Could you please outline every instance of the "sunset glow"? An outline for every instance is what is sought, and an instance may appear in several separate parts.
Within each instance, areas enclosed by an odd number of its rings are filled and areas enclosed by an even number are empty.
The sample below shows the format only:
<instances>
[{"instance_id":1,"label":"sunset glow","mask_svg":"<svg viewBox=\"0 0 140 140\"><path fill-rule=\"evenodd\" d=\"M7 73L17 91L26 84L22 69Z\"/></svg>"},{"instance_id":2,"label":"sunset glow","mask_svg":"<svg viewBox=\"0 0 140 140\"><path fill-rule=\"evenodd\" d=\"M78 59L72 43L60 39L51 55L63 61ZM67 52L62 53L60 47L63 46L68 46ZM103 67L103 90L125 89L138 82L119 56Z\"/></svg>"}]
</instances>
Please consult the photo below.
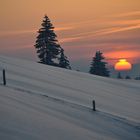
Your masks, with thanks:
<instances>
[{"instance_id":1,"label":"sunset glow","mask_svg":"<svg viewBox=\"0 0 140 140\"><path fill-rule=\"evenodd\" d=\"M72 63L77 67L88 68L92 57L94 53L98 50L102 51L110 66L114 66L117 60L122 58L126 58L131 64L140 64L140 41L139 37L140 33L140 0L130 1L132 0L65 0L23 0L0 0L0 16L1 20L0 25L0 53L5 54L11 56L29 59L36 61L38 60L34 47L37 32L41 25L44 15L47 14L55 28L55 32L60 45L64 48L66 54Z\"/></svg>"},{"instance_id":2,"label":"sunset glow","mask_svg":"<svg viewBox=\"0 0 140 140\"><path fill-rule=\"evenodd\" d=\"M132 66L129 62L128 63L126 59L120 59L119 62L118 61L115 65L115 70L120 71L124 71L131 70Z\"/></svg>"}]
</instances>

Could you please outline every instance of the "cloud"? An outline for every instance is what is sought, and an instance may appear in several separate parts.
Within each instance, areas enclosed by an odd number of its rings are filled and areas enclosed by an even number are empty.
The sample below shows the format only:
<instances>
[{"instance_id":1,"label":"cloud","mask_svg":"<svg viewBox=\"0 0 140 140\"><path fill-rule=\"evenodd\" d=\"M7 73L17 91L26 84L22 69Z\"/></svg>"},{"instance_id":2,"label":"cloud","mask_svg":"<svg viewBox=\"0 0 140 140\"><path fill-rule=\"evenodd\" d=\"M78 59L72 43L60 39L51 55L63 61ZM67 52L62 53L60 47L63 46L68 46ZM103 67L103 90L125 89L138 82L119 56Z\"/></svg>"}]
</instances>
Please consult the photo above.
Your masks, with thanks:
<instances>
[{"instance_id":1,"label":"cloud","mask_svg":"<svg viewBox=\"0 0 140 140\"><path fill-rule=\"evenodd\" d=\"M137 17L137 15L140 16L140 11L134 11L130 12L122 13L114 15L109 15L103 16L97 19L96 18L94 19L87 19L83 21L80 21L71 23L67 23L61 24L62 28L64 26L68 27L66 26L70 27L68 26L73 27L70 29L74 28L72 29L82 29L82 30L86 28L84 27L88 27L90 29L95 26L101 28L102 28L103 25L107 26L122 25L129 25L136 24L140 23L140 19L138 17L138 19L134 17L134 20L131 16L131 15L134 16L136 15ZM123 19L121 18L122 16L123 18ZM129 19L127 18L128 16L129 18Z\"/></svg>"},{"instance_id":2,"label":"cloud","mask_svg":"<svg viewBox=\"0 0 140 140\"><path fill-rule=\"evenodd\" d=\"M122 51L114 51L106 52L105 54L106 58L109 62L113 64L114 63L117 61L119 60L117 59L126 59L132 63L135 64L133 63L138 63L139 61L140 52L133 50L135 51L131 50L124 50Z\"/></svg>"},{"instance_id":3,"label":"cloud","mask_svg":"<svg viewBox=\"0 0 140 140\"><path fill-rule=\"evenodd\" d=\"M135 16L139 16L140 15L140 11L132 11L130 12L121 13L119 14L111 16L113 17L126 17Z\"/></svg>"},{"instance_id":4,"label":"cloud","mask_svg":"<svg viewBox=\"0 0 140 140\"><path fill-rule=\"evenodd\" d=\"M58 41L61 43L66 43L75 41L80 40L83 38L86 38L84 37L80 36L82 37L78 36L80 37L71 37L63 38Z\"/></svg>"},{"instance_id":5,"label":"cloud","mask_svg":"<svg viewBox=\"0 0 140 140\"><path fill-rule=\"evenodd\" d=\"M130 12L122 13L115 15L114 15L110 18L108 18L109 16L104 17L97 19L83 21L71 24L71 25L75 27L76 30L74 31L73 32L74 35L68 34L64 36L62 36L61 41L63 43L70 43L78 41L88 40L91 39L100 38L100 36L105 36L110 34L114 35L117 33L128 31L135 30L140 28L140 19L134 18L134 19L130 16L139 15L140 15L140 11L134 11ZM130 17L130 19L126 19L125 17ZM85 31L85 26L88 29L86 30ZM122 16L123 18L123 19L121 18ZM95 25L95 29L94 27ZM77 32L79 33L76 33Z\"/></svg>"},{"instance_id":6,"label":"cloud","mask_svg":"<svg viewBox=\"0 0 140 140\"><path fill-rule=\"evenodd\" d=\"M2 31L0 32L0 36L9 36L18 35L29 34L33 34L37 33L38 30L37 29L33 29L31 30L21 30L7 31ZM64 31L71 30L75 28L71 26L68 27L58 27L53 30L55 31L59 31L57 32Z\"/></svg>"},{"instance_id":7,"label":"cloud","mask_svg":"<svg viewBox=\"0 0 140 140\"><path fill-rule=\"evenodd\" d=\"M53 30L58 31L65 31L75 29L75 27L73 26L69 26L65 27L57 27Z\"/></svg>"},{"instance_id":8,"label":"cloud","mask_svg":"<svg viewBox=\"0 0 140 140\"><path fill-rule=\"evenodd\" d=\"M115 15L110 18L104 17L101 20L100 18L96 20L97 19L91 20L93 19L81 22L83 21L77 23L73 23L73 25L71 25L75 27L75 29L72 33L68 33L60 38L62 40L59 42L64 43L73 43L79 41L94 39L99 38L102 36L104 36L109 35L109 34L114 36L116 33L120 33L120 35L125 32L128 31L138 30L140 27L140 19L130 17L130 19L127 18L127 19L124 17L127 17L135 15L140 15L140 11L133 11L131 12L123 13ZM136 37L138 35L132 35ZM127 33L126 37L128 35ZM121 17L122 17L124 18L120 18Z\"/></svg>"},{"instance_id":9,"label":"cloud","mask_svg":"<svg viewBox=\"0 0 140 140\"><path fill-rule=\"evenodd\" d=\"M127 31L135 29L139 29L140 28L140 24L136 25L135 25L124 27L117 27L105 29L100 31L96 32L94 36L103 35L105 35L119 32Z\"/></svg>"},{"instance_id":10,"label":"cloud","mask_svg":"<svg viewBox=\"0 0 140 140\"><path fill-rule=\"evenodd\" d=\"M17 30L19 31L16 30L14 31L2 31L0 32L0 36L10 36L17 35L28 34L32 34L36 32L35 30Z\"/></svg>"},{"instance_id":11,"label":"cloud","mask_svg":"<svg viewBox=\"0 0 140 140\"><path fill-rule=\"evenodd\" d=\"M140 22L139 24L133 25L122 27L117 27L107 28L96 31L91 31L83 33L79 33L72 36L66 38L62 38L60 42L62 43L66 43L75 41L79 41L85 39L85 40L91 38L96 38L100 36L104 36L110 34L114 34L120 32L128 31L136 29L139 29L140 27Z\"/></svg>"},{"instance_id":12,"label":"cloud","mask_svg":"<svg viewBox=\"0 0 140 140\"><path fill-rule=\"evenodd\" d=\"M125 50L127 51L122 50L124 51L113 51L106 53L106 56L111 59L116 59L129 58L135 58L139 56L140 56L140 52L131 50Z\"/></svg>"},{"instance_id":13,"label":"cloud","mask_svg":"<svg viewBox=\"0 0 140 140\"><path fill-rule=\"evenodd\" d=\"M124 20L120 20L110 21L110 24L121 25L128 25L139 24L140 23L140 19L122 19Z\"/></svg>"}]
</instances>

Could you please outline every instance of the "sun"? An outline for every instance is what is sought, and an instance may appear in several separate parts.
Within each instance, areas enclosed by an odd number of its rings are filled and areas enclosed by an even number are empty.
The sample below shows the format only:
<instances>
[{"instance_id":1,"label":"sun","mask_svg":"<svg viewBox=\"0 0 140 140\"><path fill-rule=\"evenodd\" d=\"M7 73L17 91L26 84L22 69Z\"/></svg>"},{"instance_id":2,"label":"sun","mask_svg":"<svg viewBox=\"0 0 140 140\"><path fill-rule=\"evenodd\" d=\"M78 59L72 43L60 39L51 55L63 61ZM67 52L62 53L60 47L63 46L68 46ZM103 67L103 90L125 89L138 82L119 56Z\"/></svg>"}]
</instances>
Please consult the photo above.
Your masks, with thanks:
<instances>
[{"instance_id":1,"label":"sun","mask_svg":"<svg viewBox=\"0 0 140 140\"><path fill-rule=\"evenodd\" d=\"M132 64L130 63L125 59L120 59L119 62L118 61L115 65L115 70L120 71L125 71L133 69L132 68Z\"/></svg>"}]
</instances>

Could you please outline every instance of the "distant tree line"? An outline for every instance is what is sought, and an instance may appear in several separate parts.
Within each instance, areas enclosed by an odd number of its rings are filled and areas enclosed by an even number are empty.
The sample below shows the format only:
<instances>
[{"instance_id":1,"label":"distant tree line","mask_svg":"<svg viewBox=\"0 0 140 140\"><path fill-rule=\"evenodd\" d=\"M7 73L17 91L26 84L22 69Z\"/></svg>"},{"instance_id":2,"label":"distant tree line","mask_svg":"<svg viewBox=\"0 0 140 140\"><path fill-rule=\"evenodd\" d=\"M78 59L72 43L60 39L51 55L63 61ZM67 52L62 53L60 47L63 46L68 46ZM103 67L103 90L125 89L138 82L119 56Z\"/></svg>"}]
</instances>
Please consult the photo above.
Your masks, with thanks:
<instances>
[{"instance_id":1,"label":"distant tree line","mask_svg":"<svg viewBox=\"0 0 140 140\"><path fill-rule=\"evenodd\" d=\"M123 75L122 77L121 72L118 72L117 78L119 79L123 79ZM128 74L127 76L126 74L125 79L131 79L131 78Z\"/></svg>"},{"instance_id":2,"label":"distant tree line","mask_svg":"<svg viewBox=\"0 0 140 140\"><path fill-rule=\"evenodd\" d=\"M117 78L120 79L128 79L126 80L132 79L129 75L126 75L124 78L121 74L121 72L118 72ZM140 80L140 76L138 76L134 78L134 80Z\"/></svg>"},{"instance_id":3,"label":"distant tree line","mask_svg":"<svg viewBox=\"0 0 140 140\"><path fill-rule=\"evenodd\" d=\"M134 80L140 80L140 76L138 76L134 78L136 79Z\"/></svg>"},{"instance_id":4,"label":"distant tree line","mask_svg":"<svg viewBox=\"0 0 140 140\"><path fill-rule=\"evenodd\" d=\"M45 64L58 67L69 69L71 69L70 63L67 57L64 52L64 50L60 45L58 42L57 37L57 36L54 31L54 27L51 22L49 18L45 14L45 16L41 25L41 27L38 32L38 35L36 39L35 48L36 48L39 60L39 63ZM105 57L104 57L102 52L99 51L98 50L92 60L89 72L91 74L108 77L110 76L109 71L106 66L107 64L108 63L104 61Z\"/></svg>"}]
</instances>

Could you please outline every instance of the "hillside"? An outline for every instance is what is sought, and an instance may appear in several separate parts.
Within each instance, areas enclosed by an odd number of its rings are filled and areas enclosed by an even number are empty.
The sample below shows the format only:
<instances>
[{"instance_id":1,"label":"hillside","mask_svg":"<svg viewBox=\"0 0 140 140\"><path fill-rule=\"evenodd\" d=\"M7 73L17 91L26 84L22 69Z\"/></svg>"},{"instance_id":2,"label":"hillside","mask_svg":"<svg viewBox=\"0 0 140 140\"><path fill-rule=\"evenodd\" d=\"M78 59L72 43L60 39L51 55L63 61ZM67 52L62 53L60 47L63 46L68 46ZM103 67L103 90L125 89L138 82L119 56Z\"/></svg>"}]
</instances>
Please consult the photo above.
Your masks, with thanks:
<instances>
[{"instance_id":1,"label":"hillside","mask_svg":"<svg viewBox=\"0 0 140 140\"><path fill-rule=\"evenodd\" d=\"M58 139L65 140L69 140L73 139L78 140L108 139L121 139L136 140L140 139L139 131L140 133L140 113L139 109L140 105L140 81L130 81L99 77L88 74L39 64L31 61L20 60L3 56L0 56L0 70L6 69L7 85L5 88L2 84L2 74L0 77L1 81L0 90L0 109L1 113L0 118L0 139L13 140L25 139L28 140L46 140L44 139L54 140ZM92 112L92 102L93 98L96 102L97 112Z\"/></svg>"}]
</instances>

